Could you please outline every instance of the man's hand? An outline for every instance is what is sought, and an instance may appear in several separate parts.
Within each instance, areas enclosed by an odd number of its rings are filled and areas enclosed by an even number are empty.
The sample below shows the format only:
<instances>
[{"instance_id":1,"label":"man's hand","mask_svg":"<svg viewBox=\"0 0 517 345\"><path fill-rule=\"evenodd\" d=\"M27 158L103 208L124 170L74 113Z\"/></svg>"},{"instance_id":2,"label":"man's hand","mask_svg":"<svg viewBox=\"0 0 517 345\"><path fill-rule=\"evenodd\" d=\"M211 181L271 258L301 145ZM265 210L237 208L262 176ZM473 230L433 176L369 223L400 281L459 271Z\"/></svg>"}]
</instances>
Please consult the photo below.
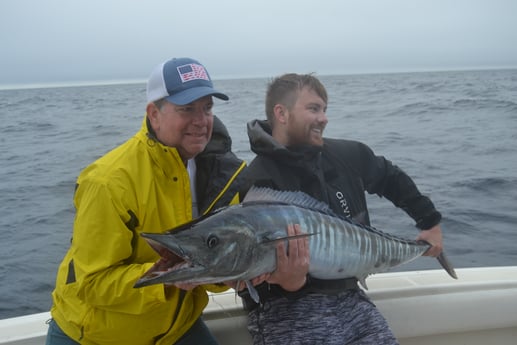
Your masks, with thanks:
<instances>
[{"instance_id":1,"label":"man's hand","mask_svg":"<svg viewBox=\"0 0 517 345\"><path fill-rule=\"evenodd\" d=\"M302 288L305 284L309 267L310 255L308 237L301 237L295 239L289 240L288 251L283 241L278 243L276 252L277 256L277 266L275 271L271 273L265 273L251 280L251 284L254 286L258 285L265 281L272 284L278 284L287 291L296 291ZM303 234L300 229L300 225L288 225L287 230L287 236L293 236ZM246 285L244 281L239 282L239 286L234 280L230 282L225 282L225 284L239 291L245 289Z\"/></svg>"},{"instance_id":2,"label":"man's hand","mask_svg":"<svg viewBox=\"0 0 517 345\"><path fill-rule=\"evenodd\" d=\"M436 257L442 252L443 248L443 244L442 233L440 225L439 224L435 226L428 230L422 230L416 240L426 241L432 246L422 255Z\"/></svg>"},{"instance_id":3,"label":"man's hand","mask_svg":"<svg viewBox=\"0 0 517 345\"><path fill-rule=\"evenodd\" d=\"M306 278L309 269L310 257L309 242L308 237L300 237L289 241L287 250L284 241L280 242L277 246L277 265L276 269L266 281L273 284L277 284L287 291L296 291L302 288L306 282ZM287 230L288 236L301 235L302 233L298 224L294 225L288 225Z\"/></svg>"}]
</instances>

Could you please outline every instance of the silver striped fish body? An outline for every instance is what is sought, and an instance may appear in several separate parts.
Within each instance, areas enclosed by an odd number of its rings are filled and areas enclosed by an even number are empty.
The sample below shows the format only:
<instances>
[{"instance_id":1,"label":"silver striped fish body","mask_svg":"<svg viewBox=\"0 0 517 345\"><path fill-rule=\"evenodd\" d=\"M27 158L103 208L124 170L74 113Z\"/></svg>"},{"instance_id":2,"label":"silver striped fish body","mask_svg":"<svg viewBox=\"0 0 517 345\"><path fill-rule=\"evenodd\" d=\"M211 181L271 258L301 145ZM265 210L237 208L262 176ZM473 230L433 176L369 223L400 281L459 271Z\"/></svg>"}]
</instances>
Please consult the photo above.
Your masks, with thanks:
<instances>
[{"instance_id":1,"label":"silver striped fish body","mask_svg":"<svg viewBox=\"0 0 517 345\"><path fill-rule=\"evenodd\" d=\"M406 263L420 256L428 249L429 245L402 238L356 223L350 219L338 216L325 204L301 192L285 192L253 187L248 193L242 204L226 207L164 233L146 233L142 235L161 256L160 260L139 279L135 286L138 287L160 283L189 283L206 284L237 280L248 281L264 273L274 272L276 265L276 244L280 241L286 241L288 249L287 225L298 224L309 239L310 259L309 273L316 279L337 279L355 277L364 284L366 277L371 274L386 271L393 267ZM442 265L452 277L456 278L455 271L442 254L438 259ZM178 258L184 261L178 264Z\"/></svg>"},{"instance_id":2,"label":"silver striped fish body","mask_svg":"<svg viewBox=\"0 0 517 345\"><path fill-rule=\"evenodd\" d=\"M260 223L255 230L259 232L263 229L279 229L275 235L278 239L286 235L285 230L288 224L300 224L302 231L311 234L309 238L310 256L310 267L309 272L313 277L321 279L338 279L350 277L361 279L371 274L385 271L418 258L430 247L426 244L421 244L414 241L397 237L332 214L324 210L316 210L299 206L271 202L253 206L253 213ZM258 241L265 234L257 233Z\"/></svg>"}]
</instances>

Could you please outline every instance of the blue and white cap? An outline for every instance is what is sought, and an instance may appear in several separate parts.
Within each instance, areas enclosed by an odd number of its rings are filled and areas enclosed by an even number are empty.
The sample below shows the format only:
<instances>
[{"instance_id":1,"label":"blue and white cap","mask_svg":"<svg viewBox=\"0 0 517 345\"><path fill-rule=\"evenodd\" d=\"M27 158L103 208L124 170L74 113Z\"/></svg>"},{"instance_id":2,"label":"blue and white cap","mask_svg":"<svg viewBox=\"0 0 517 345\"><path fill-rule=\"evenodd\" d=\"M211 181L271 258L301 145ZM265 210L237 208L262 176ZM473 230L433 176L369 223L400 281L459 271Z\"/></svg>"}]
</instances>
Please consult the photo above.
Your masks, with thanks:
<instances>
[{"instance_id":1,"label":"blue and white cap","mask_svg":"<svg viewBox=\"0 0 517 345\"><path fill-rule=\"evenodd\" d=\"M170 102L177 105L183 105L188 104L200 98L210 95L223 100L229 100L228 96L214 89L209 75L205 67L195 60L190 58L174 58L159 65L152 71L147 84L147 102L150 103L165 98Z\"/></svg>"}]
</instances>

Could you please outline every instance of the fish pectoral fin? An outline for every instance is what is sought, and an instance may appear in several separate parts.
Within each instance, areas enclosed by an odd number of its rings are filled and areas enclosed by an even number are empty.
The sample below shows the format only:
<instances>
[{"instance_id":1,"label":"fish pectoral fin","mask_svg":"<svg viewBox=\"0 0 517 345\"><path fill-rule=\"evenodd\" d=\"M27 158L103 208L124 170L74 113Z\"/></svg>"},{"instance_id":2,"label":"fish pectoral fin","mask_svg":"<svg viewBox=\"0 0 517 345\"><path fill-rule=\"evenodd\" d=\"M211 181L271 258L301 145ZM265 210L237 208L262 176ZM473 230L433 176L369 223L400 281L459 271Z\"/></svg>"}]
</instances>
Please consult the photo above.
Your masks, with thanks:
<instances>
[{"instance_id":1,"label":"fish pectoral fin","mask_svg":"<svg viewBox=\"0 0 517 345\"><path fill-rule=\"evenodd\" d=\"M260 303L260 298L258 293L254 286L252 285L251 281L247 280L245 280L245 283L248 290L250 296L253 300L254 302L259 303Z\"/></svg>"},{"instance_id":2,"label":"fish pectoral fin","mask_svg":"<svg viewBox=\"0 0 517 345\"><path fill-rule=\"evenodd\" d=\"M306 237L313 236L319 234L319 232L315 232L311 233L306 233L297 235L289 236L284 236L280 237L272 238L265 236L260 243L260 244L264 244L280 242L280 241L291 240Z\"/></svg>"}]
</instances>

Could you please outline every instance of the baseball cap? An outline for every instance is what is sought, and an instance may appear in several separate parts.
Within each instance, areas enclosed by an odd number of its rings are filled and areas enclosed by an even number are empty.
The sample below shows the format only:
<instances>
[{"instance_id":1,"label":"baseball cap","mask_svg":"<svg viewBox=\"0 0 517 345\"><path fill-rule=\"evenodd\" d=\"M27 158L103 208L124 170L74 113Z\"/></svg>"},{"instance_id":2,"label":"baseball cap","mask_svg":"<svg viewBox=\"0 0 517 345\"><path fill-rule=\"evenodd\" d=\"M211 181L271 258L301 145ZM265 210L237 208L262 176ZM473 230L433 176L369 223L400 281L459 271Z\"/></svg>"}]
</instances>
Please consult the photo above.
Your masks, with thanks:
<instances>
[{"instance_id":1,"label":"baseball cap","mask_svg":"<svg viewBox=\"0 0 517 345\"><path fill-rule=\"evenodd\" d=\"M210 95L223 100L229 100L228 96L214 89L213 84L207 71L203 65L194 59L188 58L173 58L157 66L152 72L148 80L147 87L147 102L150 103L165 98L170 102L179 105L183 105L188 104L200 98Z\"/></svg>"}]
</instances>

